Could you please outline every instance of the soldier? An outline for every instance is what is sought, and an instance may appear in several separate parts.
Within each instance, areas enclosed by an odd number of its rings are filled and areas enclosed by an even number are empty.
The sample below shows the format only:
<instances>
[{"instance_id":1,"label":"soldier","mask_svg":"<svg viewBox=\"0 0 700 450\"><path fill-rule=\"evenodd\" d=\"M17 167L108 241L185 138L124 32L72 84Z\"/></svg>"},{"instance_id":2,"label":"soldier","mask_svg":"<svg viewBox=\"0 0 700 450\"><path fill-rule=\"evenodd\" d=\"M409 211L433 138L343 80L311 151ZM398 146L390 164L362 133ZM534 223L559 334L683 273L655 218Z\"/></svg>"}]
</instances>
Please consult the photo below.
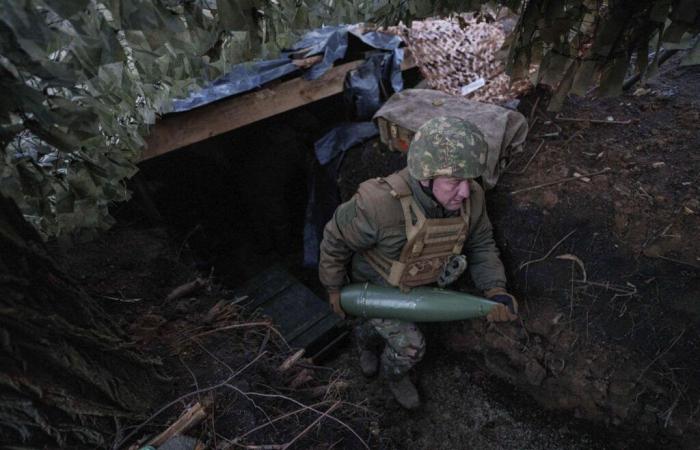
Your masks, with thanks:
<instances>
[{"instance_id":1,"label":"soldier","mask_svg":"<svg viewBox=\"0 0 700 450\"><path fill-rule=\"evenodd\" d=\"M353 281L395 286L403 290L435 282L444 287L455 279L468 267L476 286L489 298L499 303L486 318L490 321L510 321L516 319L517 303L514 297L507 293L505 273L493 238L492 227L486 212L483 189L473 180L482 175L486 167L487 145L481 132L471 123L455 117L436 117L421 126L411 141L406 168L388 177L364 181L350 200L340 205L325 228L320 255L319 276L328 293L332 309L342 317L346 316L340 306L340 289L348 277L347 268L351 267L349 278ZM425 356L424 336L415 324L395 319L370 319L355 329L362 371L367 377L378 373L380 360L378 352L382 343L381 368L398 403L409 410L420 406L419 394L408 376L409 370Z\"/></svg>"}]
</instances>

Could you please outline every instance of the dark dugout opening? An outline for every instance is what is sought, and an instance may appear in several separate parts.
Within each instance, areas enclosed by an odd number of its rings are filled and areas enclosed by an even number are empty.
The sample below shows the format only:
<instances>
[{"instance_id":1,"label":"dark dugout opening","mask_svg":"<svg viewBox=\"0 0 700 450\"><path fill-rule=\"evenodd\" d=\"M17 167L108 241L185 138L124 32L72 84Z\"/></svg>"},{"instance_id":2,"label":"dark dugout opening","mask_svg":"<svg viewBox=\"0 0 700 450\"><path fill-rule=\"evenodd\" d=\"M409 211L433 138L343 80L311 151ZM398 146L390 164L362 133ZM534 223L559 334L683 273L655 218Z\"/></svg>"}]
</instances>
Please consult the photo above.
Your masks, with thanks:
<instances>
[{"instance_id":1,"label":"dark dugout opening","mask_svg":"<svg viewBox=\"0 0 700 450\"><path fill-rule=\"evenodd\" d=\"M237 286L272 264L281 262L298 277L314 288L313 269L302 269L304 216L309 192L309 180L315 168L314 142L344 118L342 96L335 96L209 139L142 163L140 177L164 222L184 249L190 250L197 269L207 273L213 268L216 277L231 286ZM137 200L137 206L144 206Z\"/></svg>"},{"instance_id":2,"label":"dark dugout opening","mask_svg":"<svg viewBox=\"0 0 700 450\"><path fill-rule=\"evenodd\" d=\"M230 287L238 286L272 265L281 263L290 273L319 295L323 295L315 267L304 256L304 229L309 195L314 191L314 230L318 233L340 199L340 189L344 189L348 181L358 183L363 180L339 180L339 167L347 155L341 154L326 166L321 166L315 156L314 143L339 124L353 121L353 108L342 94L318 101L143 162L130 187L135 194L133 200L118 209L116 216L122 222L149 220L163 222L183 250L192 255L192 262L200 272L209 274L213 267L215 277ZM416 69L403 72L405 87L415 86L421 79ZM388 158L395 161L389 169L398 170L405 161L405 157L397 153ZM361 153L361 144L350 149L346 153Z\"/></svg>"}]
</instances>

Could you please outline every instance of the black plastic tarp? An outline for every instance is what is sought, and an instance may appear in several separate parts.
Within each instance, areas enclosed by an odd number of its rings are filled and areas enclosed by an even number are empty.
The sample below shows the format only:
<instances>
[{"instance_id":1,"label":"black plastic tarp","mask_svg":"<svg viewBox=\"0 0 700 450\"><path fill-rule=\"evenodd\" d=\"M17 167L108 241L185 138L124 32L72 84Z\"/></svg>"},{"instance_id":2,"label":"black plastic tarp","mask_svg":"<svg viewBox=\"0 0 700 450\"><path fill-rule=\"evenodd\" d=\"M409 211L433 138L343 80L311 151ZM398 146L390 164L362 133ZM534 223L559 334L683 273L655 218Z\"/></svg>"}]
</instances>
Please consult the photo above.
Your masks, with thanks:
<instances>
[{"instance_id":1,"label":"black plastic tarp","mask_svg":"<svg viewBox=\"0 0 700 450\"><path fill-rule=\"evenodd\" d=\"M340 201L337 182L340 169L346 151L355 146L378 135L378 130L374 122L360 122L358 123L347 123L337 126L315 143L315 151L317 163L310 178L309 193L309 199L306 208L304 230L304 266L309 267L318 266L319 248L324 226L332 216Z\"/></svg>"},{"instance_id":2,"label":"black plastic tarp","mask_svg":"<svg viewBox=\"0 0 700 450\"><path fill-rule=\"evenodd\" d=\"M399 48L402 41L398 36L375 32L361 33L356 26L341 25L316 29L309 32L289 50L281 53L280 57L272 60L249 62L234 65L229 72L213 81L200 90L193 92L186 98L173 100L171 112L181 112L197 108L224 98L257 88L266 83L297 71L301 72L306 79L316 79L330 69L336 61L345 57L349 44L349 36L352 35L371 48L387 51L393 53L392 64L393 70L391 77L394 92L402 89L400 66L403 59L403 50ZM324 59L303 71L292 62L292 55L304 58L322 53Z\"/></svg>"}]
</instances>

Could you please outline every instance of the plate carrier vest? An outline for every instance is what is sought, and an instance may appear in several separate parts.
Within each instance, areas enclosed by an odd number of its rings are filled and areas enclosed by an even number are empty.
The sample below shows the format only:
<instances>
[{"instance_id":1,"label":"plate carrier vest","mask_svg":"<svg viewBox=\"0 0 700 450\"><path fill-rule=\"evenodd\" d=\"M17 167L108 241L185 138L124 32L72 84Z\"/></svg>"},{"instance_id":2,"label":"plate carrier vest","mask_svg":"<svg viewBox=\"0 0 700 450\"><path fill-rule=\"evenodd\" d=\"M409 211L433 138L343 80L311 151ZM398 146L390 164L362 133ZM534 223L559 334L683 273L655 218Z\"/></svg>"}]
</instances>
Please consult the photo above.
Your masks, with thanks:
<instances>
[{"instance_id":1,"label":"plate carrier vest","mask_svg":"<svg viewBox=\"0 0 700 450\"><path fill-rule=\"evenodd\" d=\"M468 199L463 203L458 217L435 219L427 219L420 205L414 199L409 184L398 172L385 178L378 178L377 181L387 183L391 189L390 195L400 201L404 216L407 241L402 250L398 260L392 260L375 248L367 250L362 253L372 267L391 285L406 291L413 287L429 284L437 280L451 256L460 254L468 233L470 212L470 203Z\"/></svg>"}]
</instances>

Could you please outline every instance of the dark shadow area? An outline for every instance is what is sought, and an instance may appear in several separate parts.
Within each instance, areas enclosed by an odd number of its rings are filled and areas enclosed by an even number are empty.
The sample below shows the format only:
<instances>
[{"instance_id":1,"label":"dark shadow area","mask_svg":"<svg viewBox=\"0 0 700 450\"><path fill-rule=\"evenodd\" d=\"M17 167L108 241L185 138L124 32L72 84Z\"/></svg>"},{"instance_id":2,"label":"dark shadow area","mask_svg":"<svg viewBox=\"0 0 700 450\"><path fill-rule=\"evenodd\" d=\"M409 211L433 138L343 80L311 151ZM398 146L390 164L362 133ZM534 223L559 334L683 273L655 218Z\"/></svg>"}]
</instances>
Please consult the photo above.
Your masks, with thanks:
<instances>
[{"instance_id":1,"label":"dark shadow area","mask_svg":"<svg viewBox=\"0 0 700 450\"><path fill-rule=\"evenodd\" d=\"M266 268L281 261L313 287L315 281L310 270L301 270L304 218L308 197L310 177L316 164L313 144L336 124L345 120L342 96L335 96L179 150L141 164L141 178L162 220L170 229L176 242L181 242L182 249L190 251L197 269L208 273L213 267L215 276L234 287ZM117 218L123 223L143 219L145 206L141 196L137 195L131 204L121 209Z\"/></svg>"}]
</instances>

